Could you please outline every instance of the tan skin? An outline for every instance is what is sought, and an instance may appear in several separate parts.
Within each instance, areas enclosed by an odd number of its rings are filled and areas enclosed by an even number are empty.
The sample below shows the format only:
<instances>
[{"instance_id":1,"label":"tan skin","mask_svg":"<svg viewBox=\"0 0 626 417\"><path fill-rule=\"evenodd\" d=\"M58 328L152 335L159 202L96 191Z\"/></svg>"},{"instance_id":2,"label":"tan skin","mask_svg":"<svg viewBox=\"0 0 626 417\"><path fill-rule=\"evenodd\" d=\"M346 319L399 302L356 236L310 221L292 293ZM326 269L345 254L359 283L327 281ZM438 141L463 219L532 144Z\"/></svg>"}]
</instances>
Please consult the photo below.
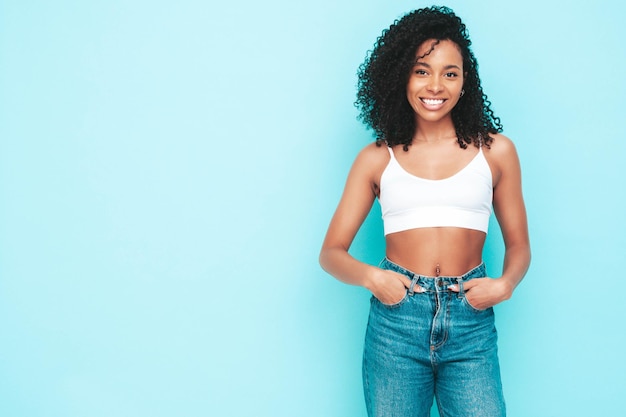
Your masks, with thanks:
<instances>
[{"instance_id":1,"label":"tan skin","mask_svg":"<svg viewBox=\"0 0 626 417\"><path fill-rule=\"evenodd\" d=\"M458 145L450 112L460 99L464 80L462 58L457 45L450 41L427 41L419 47L415 57L420 57L413 68L407 87L407 98L414 110L418 126L408 152L404 152L401 145L392 148L401 167L415 176L435 180L447 178L458 172L476 156L478 149L473 146L463 149ZM359 153L350 171L341 200L331 221L320 255L320 263L327 272L346 283L365 287L384 304L395 304L403 298L411 282L406 276L389 270L384 270L358 261L347 252L379 192L380 177L390 159L388 149L370 144ZM530 262L530 248L525 207L522 195L520 164L514 145L507 137L496 133L490 148L482 147L492 173L493 183L493 207L505 242L505 256L502 276L495 278L486 277L473 279L464 285L468 302L477 309L485 309L510 298L515 288L525 275ZM412 229L386 235L386 256L393 262L420 275L435 276L437 268L441 276L457 276L462 275L480 264L486 236L482 231L450 227ZM451 287L451 291L459 292L458 287ZM418 287L415 292L423 291Z\"/></svg>"}]
</instances>

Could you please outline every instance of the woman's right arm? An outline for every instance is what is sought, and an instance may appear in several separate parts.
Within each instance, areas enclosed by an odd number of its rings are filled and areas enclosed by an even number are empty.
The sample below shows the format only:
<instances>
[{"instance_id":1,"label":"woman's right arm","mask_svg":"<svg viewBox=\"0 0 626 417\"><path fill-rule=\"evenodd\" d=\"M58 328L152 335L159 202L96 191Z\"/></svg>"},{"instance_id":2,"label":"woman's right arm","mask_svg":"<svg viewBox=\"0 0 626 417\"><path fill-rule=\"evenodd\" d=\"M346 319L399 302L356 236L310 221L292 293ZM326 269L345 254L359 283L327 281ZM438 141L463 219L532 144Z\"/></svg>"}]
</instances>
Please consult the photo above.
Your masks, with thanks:
<instances>
[{"instance_id":1,"label":"woman's right arm","mask_svg":"<svg viewBox=\"0 0 626 417\"><path fill-rule=\"evenodd\" d=\"M348 284L362 286L368 289L382 302L388 304L393 304L401 300L410 284L410 280L404 275L391 271L384 270L361 262L352 257L348 252L355 236L369 212L376 197L376 188L380 175L388 159L385 155L386 151L372 144L362 150L357 157L350 171L342 197L330 223L319 257L320 264L324 270L339 280Z\"/></svg>"}]
</instances>

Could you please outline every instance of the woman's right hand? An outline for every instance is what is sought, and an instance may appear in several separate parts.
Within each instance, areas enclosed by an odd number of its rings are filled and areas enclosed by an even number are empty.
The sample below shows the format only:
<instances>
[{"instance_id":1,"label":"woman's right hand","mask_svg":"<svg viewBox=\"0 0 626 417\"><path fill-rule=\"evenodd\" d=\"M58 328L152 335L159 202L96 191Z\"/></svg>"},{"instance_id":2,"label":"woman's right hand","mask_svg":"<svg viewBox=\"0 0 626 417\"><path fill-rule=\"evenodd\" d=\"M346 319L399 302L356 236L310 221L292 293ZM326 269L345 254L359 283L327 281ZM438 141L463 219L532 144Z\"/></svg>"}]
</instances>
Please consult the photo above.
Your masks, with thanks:
<instances>
[{"instance_id":1,"label":"woman's right hand","mask_svg":"<svg viewBox=\"0 0 626 417\"><path fill-rule=\"evenodd\" d=\"M389 270L378 269L372 278L370 284L366 286L377 299L384 304L391 305L399 303L405 296L408 288L410 288L411 282L409 278L402 274ZM419 286L415 285L414 292L422 292L423 290Z\"/></svg>"}]
</instances>

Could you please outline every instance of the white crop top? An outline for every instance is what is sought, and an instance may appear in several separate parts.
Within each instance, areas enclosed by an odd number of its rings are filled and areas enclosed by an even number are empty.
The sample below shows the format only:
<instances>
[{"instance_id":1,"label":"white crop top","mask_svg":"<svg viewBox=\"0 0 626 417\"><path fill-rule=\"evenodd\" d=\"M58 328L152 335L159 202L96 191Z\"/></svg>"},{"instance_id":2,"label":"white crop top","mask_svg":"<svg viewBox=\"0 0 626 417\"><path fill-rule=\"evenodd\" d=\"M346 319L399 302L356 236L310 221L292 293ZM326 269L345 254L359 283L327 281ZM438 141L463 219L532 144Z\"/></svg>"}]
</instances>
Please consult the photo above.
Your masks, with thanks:
<instances>
[{"instance_id":1,"label":"white crop top","mask_svg":"<svg viewBox=\"0 0 626 417\"><path fill-rule=\"evenodd\" d=\"M478 230L487 233L489 220L492 209L493 188L491 171L481 148L471 162L458 172L450 177L439 180L424 179L411 174L402 168L396 159L392 149L388 147L391 158L381 176L379 201L381 206L385 235L416 228L443 227L454 227Z\"/></svg>"}]
</instances>

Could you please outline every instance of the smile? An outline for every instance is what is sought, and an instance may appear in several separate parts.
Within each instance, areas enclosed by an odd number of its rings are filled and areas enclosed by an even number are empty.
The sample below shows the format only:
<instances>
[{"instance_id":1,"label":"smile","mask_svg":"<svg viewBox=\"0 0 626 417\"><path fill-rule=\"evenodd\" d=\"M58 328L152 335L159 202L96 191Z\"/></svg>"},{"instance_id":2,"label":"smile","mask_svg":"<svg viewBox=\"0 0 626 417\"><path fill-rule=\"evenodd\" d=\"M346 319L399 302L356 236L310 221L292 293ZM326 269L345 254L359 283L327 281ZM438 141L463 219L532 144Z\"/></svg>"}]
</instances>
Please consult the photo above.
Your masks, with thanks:
<instances>
[{"instance_id":1,"label":"smile","mask_svg":"<svg viewBox=\"0 0 626 417\"><path fill-rule=\"evenodd\" d=\"M421 98L421 101L425 103L426 105L431 106L437 106L443 104L443 102L446 100L442 99L435 99Z\"/></svg>"}]
</instances>

